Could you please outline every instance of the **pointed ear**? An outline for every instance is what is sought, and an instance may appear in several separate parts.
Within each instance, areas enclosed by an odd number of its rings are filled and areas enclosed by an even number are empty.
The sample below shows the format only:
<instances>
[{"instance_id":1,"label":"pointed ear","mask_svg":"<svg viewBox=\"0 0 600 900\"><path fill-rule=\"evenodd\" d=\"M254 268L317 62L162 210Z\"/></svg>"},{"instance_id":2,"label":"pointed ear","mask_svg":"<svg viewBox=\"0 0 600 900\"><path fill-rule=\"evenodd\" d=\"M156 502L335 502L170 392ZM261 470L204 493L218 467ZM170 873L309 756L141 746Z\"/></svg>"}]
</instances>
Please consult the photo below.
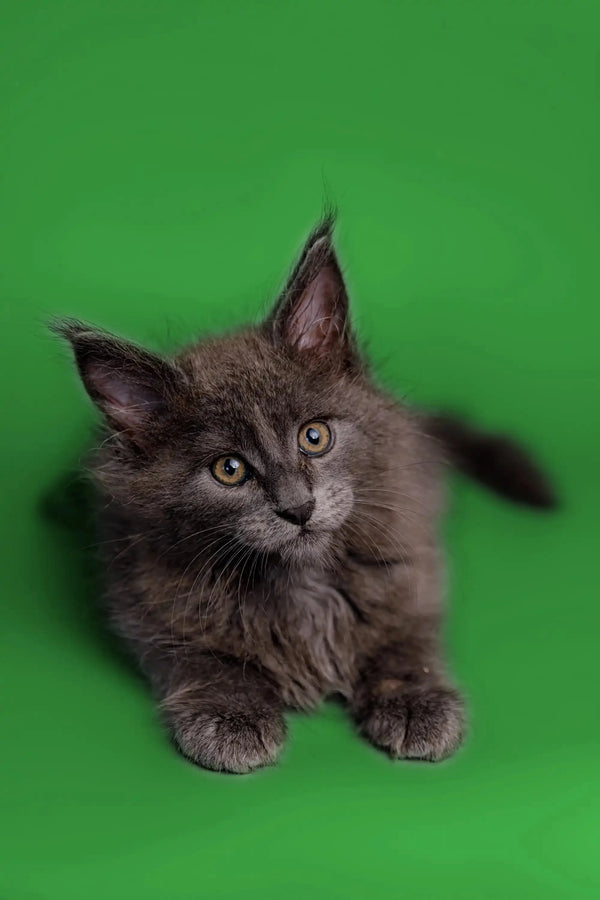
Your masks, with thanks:
<instances>
[{"instance_id":1,"label":"pointed ear","mask_svg":"<svg viewBox=\"0 0 600 900\"><path fill-rule=\"evenodd\" d=\"M71 344L80 376L87 392L111 425L119 432L125 432L138 444L145 443L144 436L153 424L158 423L167 412L181 378L179 371L164 359L101 330L95 329L75 320L69 319L51 323L51 330L65 339Z\"/></svg>"},{"instance_id":2,"label":"pointed ear","mask_svg":"<svg viewBox=\"0 0 600 900\"><path fill-rule=\"evenodd\" d=\"M333 219L329 217L313 230L306 243L299 260L290 277L267 323L275 343L289 348L298 353L309 353L316 357L338 356L349 362L354 356L354 346L350 330L348 299L343 278L332 244Z\"/></svg>"}]
</instances>

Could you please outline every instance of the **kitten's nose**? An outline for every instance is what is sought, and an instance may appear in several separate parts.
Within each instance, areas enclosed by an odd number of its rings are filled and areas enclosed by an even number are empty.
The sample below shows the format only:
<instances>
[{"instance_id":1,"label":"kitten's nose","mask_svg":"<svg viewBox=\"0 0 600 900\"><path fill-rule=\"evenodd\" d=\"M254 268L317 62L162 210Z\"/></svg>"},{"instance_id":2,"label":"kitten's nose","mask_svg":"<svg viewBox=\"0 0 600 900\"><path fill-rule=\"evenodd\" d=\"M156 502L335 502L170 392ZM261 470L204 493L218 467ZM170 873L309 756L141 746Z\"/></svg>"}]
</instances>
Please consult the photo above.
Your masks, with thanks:
<instances>
[{"instance_id":1,"label":"kitten's nose","mask_svg":"<svg viewBox=\"0 0 600 900\"><path fill-rule=\"evenodd\" d=\"M277 514L278 515L286 520L298 525L303 526L309 521L315 506L315 500L311 500L301 505L290 508L276 510Z\"/></svg>"}]
</instances>

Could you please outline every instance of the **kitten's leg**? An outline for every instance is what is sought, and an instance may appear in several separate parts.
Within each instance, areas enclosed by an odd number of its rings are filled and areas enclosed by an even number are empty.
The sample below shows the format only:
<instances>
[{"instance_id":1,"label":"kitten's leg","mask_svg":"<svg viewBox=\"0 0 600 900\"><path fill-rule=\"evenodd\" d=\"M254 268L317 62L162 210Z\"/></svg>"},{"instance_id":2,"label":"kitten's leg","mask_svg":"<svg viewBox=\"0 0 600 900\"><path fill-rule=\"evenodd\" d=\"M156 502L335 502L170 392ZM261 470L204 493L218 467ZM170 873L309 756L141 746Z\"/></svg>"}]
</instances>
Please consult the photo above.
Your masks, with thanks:
<instances>
[{"instance_id":1,"label":"kitten's leg","mask_svg":"<svg viewBox=\"0 0 600 900\"><path fill-rule=\"evenodd\" d=\"M361 731L371 742L395 758L420 759L433 761L442 759L452 754L460 744L464 729L464 705L460 694L447 682L434 638L429 627L382 643L379 649L364 659L351 699L351 711Z\"/></svg>"},{"instance_id":2,"label":"kitten's leg","mask_svg":"<svg viewBox=\"0 0 600 900\"><path fill-rule=\"evenodd\" d=\"M143 660L143 667L154 686L165 721L179 750L194 763L213 770L243 773L275 762L284 741L286 730L283 714L283 704L273 686L264 675L251 665L231 658L219 658L207 652L182 660L180 653L176 662L171 656L146 655Z\"/></svg>"}]
</instances>

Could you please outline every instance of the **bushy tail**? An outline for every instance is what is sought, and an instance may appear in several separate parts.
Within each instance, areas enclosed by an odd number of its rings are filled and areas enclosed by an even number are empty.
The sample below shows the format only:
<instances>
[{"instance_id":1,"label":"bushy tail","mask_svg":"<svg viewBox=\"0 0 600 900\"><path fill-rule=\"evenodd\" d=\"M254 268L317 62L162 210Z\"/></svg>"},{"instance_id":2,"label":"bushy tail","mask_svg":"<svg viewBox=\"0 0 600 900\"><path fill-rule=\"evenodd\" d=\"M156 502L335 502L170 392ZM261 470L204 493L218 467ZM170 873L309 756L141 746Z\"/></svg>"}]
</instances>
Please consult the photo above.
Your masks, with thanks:
<instances>
[{"instance_id":1,"label":"bushy tail","mask_svg":"<svg viewBox=\"0 0 600 900\"><path fill-rule=\"evenodd\" d=\"M480 431L459 419L444 415L433 415L425 418L425 430L435 439L442 443L452 463L462 472L478 481L499 495L514 502L542 509L551 509L557 506L557 499L550 482L526 451L510 439L502 435Z\"/></svg>"}]
</instances>

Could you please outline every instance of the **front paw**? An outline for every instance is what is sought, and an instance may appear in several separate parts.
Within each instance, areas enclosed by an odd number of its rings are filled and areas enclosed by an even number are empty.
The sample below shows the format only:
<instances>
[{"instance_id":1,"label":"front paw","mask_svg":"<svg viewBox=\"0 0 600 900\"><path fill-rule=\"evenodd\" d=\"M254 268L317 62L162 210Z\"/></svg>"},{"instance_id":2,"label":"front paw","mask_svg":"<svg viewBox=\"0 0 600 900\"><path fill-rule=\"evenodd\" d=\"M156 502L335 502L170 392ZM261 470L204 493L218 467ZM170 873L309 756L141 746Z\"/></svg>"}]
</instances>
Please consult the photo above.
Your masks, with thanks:
<instances>
[{"instance_id":1,"label":"front paw","mask_svg":"<svg viewBox=\"0 0 600 900\"><path fill-rule=\"evenodd\" d=\"M403 691L400 687L391 691L385 690L370 699L357 717L360 730L374 745L388 753L392 758L418 759L436 761L450 756L460 745L464 730L464 706L461 696L457 691L444 687L434 687L418 686Z\"/></svg>"},{"instance_id":2,"label":"front paw","mask_svg":"<svg viewBox=\"0 0 600 900\"><path fill-rule=\"evenodd\" d=\"M269 708L250 708L246 710L215 708L201 711L176 718L172 723L174 738L183 755L198 765L214 770L241 774L275 763L285 737L285 725L282 714Z\"/></svg>"}]
</instances>

